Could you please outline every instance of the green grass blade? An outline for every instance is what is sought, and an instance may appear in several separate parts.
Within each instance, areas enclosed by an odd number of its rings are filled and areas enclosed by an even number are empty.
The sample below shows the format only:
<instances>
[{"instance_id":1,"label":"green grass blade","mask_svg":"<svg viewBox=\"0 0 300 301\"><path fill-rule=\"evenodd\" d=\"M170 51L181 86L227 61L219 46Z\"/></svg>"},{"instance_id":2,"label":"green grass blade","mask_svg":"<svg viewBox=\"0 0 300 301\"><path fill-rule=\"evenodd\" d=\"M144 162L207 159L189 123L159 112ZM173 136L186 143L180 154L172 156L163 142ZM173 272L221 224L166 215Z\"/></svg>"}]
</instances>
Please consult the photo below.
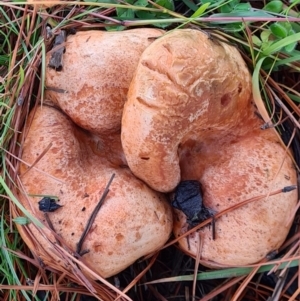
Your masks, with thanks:
<instances>
[{"instance_id":1,"label":"green grass blade","mask_svg":"<svg viewBox=\"0 0 300 301\"><path fill-rule=\"evenodd\" d=\"M15 204L22 212L25 216L29 218L35 225L42 228L43 226L43 224L37 219L29 213L26 209L17 199L12 193L11 191L6 184L2 176L0 176L0 184L4 189L6 193Z\"/></svg>"},{"instance_id":2,"label":"green grass blade","mask_svg":"<svg viewBox=\"0 0 300 301\"><path fill-rule=\"evenodd\" d=\"M269 70L273 65L273 68L276 68L280 66L291 66L291 63L295 62L299 62L300 60L300 55L296 55L285 59L283 59L278 60L273 64L264 65L263 67L265 70ZM300 68L298 68L295 66L293 66L293 70L294 69L299 72L300 72Z\"/></svg>"},{"instance_id":3,"label":"green grass blade","mask_svg":"<svg viewBox=\"0 0 300 301\"><path fill-rule=\"evenodd\" d=\"M296 102L300 103L300 96L297 96L293 94L289 93L287 93L287 94L291 100L295 101Z\"/></svg>"},{"instance_id":4,"label":"green grass blade","mask_svg":"<svg viewBox=\"0 0 300 301\"><path fill-rule=\"evenodd\" d=\"M206 3L200 6L197 10L191 17L192 18L196 18L203 14L207 9L210 5L209 1L208 3Z\"/></svg>"},{"instance_id":5,"label":"green grass blade","mask_svg":"<svg viewBox=\"0 0 300 301\"><path fill-rule=\"evenodd\" d=\"M266 109L263 101L261 97L260 88L260 84L259 86L260 80L260 72L262 64L265 58L263 56L257 63L254 70L252 78L252 82L253 98L256 105L260 114L266 123L270 121L270 118L268 113Z\"/></svg>"},{"instance_id":6,"label":"green grass blade","mask_svg":"<svg viewBox=\"0 0 300 301\"><path fill-rule=\"evenodd\" d=\"M207 280L220 279L236 277L248 275L253 269L252 267L242 267L238 268L232 268L214 271L202 272L197 274L197 280ZM192 274L190 275L179 276L173 277L165 278L148 282L146 282L150 284L157 283L171 282L186 281L194 281L194 275ZM279 265L278 269L281 270L287 267L295 267L299 265L299 260L297 259L290 262L284 262ZM271 264L263 266L258 269L257 273L262 273L270 271L276 264L269 263Z\"/></svg>"},{"instance_id":7,"label":"green grass blade","mask_svg":"<svg viewBox=\"0 0 300 301\"><path fill-rule=\"evenodd\" d=\"M21 285L21 283L16 273L13 261L13 256L15 255L10 254L6 248L9 248L11 246L7 246L5 236L6 230L5 232L4 225L4 219L5 221L4 214L4 210L2 210L1 232L0 236L1 238L1 254L2 262L6 262L6 271L9 271L10 275L7 275L7 279L9 283L10 284L14 284ZM31 299L28 295L26 291L22 290L21 291L24 297L27 301L31 301ZM13 291L10 293L14 294L17 293ZM3 245L5 248L2 248Z\"/></svg>"},{"instance_id":8,"label":"green grass blade","mask_svg":"<svg viewBox=\"0 0 300 301\"><path fill-rule=\"evenodd\" d=\"M268 48L264 49L262 53L263 55L268 56L274 53L275 52L279 51L286 46L292 43L298 42L300 39L300 33L297 33L282 39L274 43L270 46Z\"/></svg>"}]
</instances>

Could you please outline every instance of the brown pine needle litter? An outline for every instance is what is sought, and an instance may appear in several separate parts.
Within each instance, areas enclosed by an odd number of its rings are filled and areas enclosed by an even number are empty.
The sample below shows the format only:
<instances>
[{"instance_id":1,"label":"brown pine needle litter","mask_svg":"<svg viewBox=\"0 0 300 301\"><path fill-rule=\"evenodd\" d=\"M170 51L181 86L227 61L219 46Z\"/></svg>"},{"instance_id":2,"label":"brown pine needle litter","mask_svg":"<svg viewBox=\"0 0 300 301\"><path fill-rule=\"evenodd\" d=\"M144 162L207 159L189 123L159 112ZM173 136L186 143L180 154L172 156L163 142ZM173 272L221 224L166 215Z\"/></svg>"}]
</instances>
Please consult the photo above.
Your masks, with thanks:
<instances>
[{"instance_id":1,"label":"brown pine needle litter","mask_svg":"<svg viewBox=\"0 0 300 301\"><path fill-rule=\"evenodd\" d=\"M167 30L190 27L205 31L213 39L227 40L239 49L253 75L253 96L260 115L265 122L265 128L273 127L286 145L292 148L295 165L299 173L300 155L300 138L299 134L300 100L300 24L299 1L256 1L222 0L216 1L180 0L76 1L35 1L33 6L25 2L0 1L0 57L1 167L0 270L0 301L21 300L135 300L176 300L180 301L209 300L256 300L300 300L299 253L299 204L293 210L293 225L285 244L278 250L257 264L243 267L228 268L223 266L218 270L209 270L201 265L204 261L200 256L194 259L182 253L177 246L178 238L172 237L164 247L152 254L137 261L124 271L106 280L94 272L92 267L86 263L80 245L77 251L71 249L51 227L51 223L35 220L17 200L17 192L24 191L19 176L19 166L21 162L22 147L26 133L22 132L29 113L44 102L46 53L52 49L55 37L63 30L72 33L81 30L122 30L134 27L158 27ZM55 236L57 243L52 243L52 249L43 250L43 258L34 257L22 240L16 228L15 223L23 225L21 229L36 250L42 247L27 226L31 221L41 233L46 229ZM232 210L275 194L285 193L297 187L282 187L271 191L266 195L259 195L215 215L215 220ZM60 253L63 264L49 261L48 252ZM210 218L186 232L185 236L215 221ZM49 149L51 144L28 169L36 169L35 165Z\"/></svg>"}]
</instances>

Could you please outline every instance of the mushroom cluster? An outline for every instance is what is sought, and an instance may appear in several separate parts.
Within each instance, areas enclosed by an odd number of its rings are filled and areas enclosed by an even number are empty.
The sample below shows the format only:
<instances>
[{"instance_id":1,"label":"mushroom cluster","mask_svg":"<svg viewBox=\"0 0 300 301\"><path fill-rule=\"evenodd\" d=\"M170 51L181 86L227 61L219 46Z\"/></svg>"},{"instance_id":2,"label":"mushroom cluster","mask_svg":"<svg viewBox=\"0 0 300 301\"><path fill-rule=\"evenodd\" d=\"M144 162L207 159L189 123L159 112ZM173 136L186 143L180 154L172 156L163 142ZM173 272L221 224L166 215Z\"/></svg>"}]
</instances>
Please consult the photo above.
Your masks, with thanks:
<instances>
[{"instance_id":1,"label":"mushroom cluster","mask_svg":"<svg viewBox=\"0 0 300 301\"><path fill-rule=\"evenodd\" d=\"M214 240L209 225L178 241L181 249L195 257L200 251L202 261L209 266L232 266L257 262L282 244L291 226L291 215L297 203L297 190L284 194L272 195L272 190L296 184L296 173L288 151L283 147L273 129L261 130L262 121L257 116L252 100L250 73L236 48L196 30L177 30L167 33L154 29L138 29L121 32L108 33L96 31L81 32L67 38L62 72L47 68L46 87L46 104L33 113L24 131L27 135L23 148L22 160L34 168L21 164L20 175L26 194L20 194L20 200L27 209L43 221L44 215L38 209L40 199L31 195L56 196L60 201L56 211L49 214L53 228L71 250L75 250L87 223L111 176L115 174L110 190L83 243L83 249L89 250L83 259L104 278L116 274L141 257L163 246L168 239L172 230L178 238L193 226L190 217L178 207L172 210L165 194L175 190L180 181L193 181L201 187L203 195L196 207L205 208L213 215L251 198L263 195L264 197L227 213L216 220ZM51 230L42 233L32 225L28 225L39 240L42 248L37 249L24 234L23 238L40 258L43 249L50 249L57 239ZM58 253L52 252L57 263L60 259Z\"/></svg>"},{"instance_id":2,"label":"mushroom cluster","mask_svg":"<svg viewBox=\"0 0 300 301\"><path fill-rule=\"evenodd\" d=\"M219 213L242 202L255 197L266 196L230 212L216 220L214 234L209 226L179 240L180 247L195 258L199 251L203 263L209 266L232 266L250 264L263 259L269 252L277 250L286 238L292 222L291 216L295 209L297 200L297 190L284 194L271 195L272 191L296 184L296 171L289 153L281 144L274 129L261 130L263 122L257 115L252 101L251 86L251 77L243 59L236 48L218 40L210 38L202 32L194 30L181 30L168 34L152 43L142 54L128 93L128 99L124 108L122 123L122 143L127 162L132 172L155 190L163 192L172 191L183 180L196 180L201 183L204 207L215 213ZM177 238L186 232L190 226L186 216L181 210L175 209L174 233Z\"/></svg>"},{"instance_id":3,"label":"mushroom cluster","mask_svg":"<svg viewBox=\"0 0 300 301\"><path fill-rule=\"evenodd\" d=\"M128 88L139 58L144 49L151 43L153 38L160 36L162 31L154 29L139 29L121 33L106 33L97 31L81 32L68 37L64 58L64 69L59 72L47 67L46 82L47 90L45 104L32 113L25 129L26 137L23 147L22 161L27 163L20 166L20 177L26 194L19 194L20 200L28 210L47 225L44 214L47 209L45 204L40 212L41 197L35 196L55 197L60 200L55 203L61 206L57 210L47 213L54 231L75 254L89 250L82 257L88 266L103 277L107 277L117 274L141 257L158 249L168 240L172 230L172 211L164 195L151 189L144 183L133 175L127 166L122 149L120 137L121 116ZM53 246L57 239L53 232L45 228L42 232L30 223L29 228L39 243L38 248L20 228L20 232L25 241L37 256L42 259L45 265L51 266L52 262L64 264L60 254ZM78 249L78 245L82 238L94 210L102 196L106 186L113 174L115 175L103 204L82 243L82 248ZM51 254L52 258L48 258L45 254Z\"/></svg>"}]
</instances>

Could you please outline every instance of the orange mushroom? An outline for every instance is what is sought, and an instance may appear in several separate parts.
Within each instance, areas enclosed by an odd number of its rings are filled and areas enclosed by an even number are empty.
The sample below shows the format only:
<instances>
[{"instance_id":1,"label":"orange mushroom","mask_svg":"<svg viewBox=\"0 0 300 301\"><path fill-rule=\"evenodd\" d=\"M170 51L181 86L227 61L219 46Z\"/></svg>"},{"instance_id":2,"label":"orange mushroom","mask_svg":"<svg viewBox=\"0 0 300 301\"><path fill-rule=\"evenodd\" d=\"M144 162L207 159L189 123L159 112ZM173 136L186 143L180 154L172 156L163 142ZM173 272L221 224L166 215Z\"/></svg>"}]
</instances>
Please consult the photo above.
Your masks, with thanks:
<instances>
[{"instance_id":1,"label":"orange mushroom","mask_svg":"<svg viewBox=\"0 0 300 301\"><path fill-rule=\"evenodd\" d=\"M96 206L111 176L115 175L108 195L83 243L83 248L90 251L84 255L85 262L103 277L108 277L121 271L140 257L149 253L162 246L170 235L172 228L172 210L162 194L154 191L133 175L126 165L126 161L121 146L120 136L121 116L129 85L141 52L158 36L164 31L153 29L139 29L128 31L111 33L95 31L78 32L75 36L69 36L66 43L66 51L63 57L63 69L59 72L47 67L46 82L47 87L45 103L53 107L45 105L34 113L24 132L28 131L23 148L22 160L31 165L38 161L32 169L22 164L20 170L20 176L25 193L19 196L20 200L28 210L38 218L44 220L43 213L37 209L41 206L40 199L29 195L53 195L60 199L59 203L42 203L43 209L61 207L53 212L49 213L49 217L57 234L62 237L63 242L74 252L92 212ZM42 235L33 225L28 225L41 246L37 247L20 225L21 235L35 254L42 258L45 264L51 266L53 261L63 264L62 256L52 247L56 240L52 232L45 229Z\"/></svg>"},{"instance_id":2,"label":"orange mushroom","mask_svg":"<svg viewBox=\"0 0 300 301\"><path fill-rule=\"evenodd\" d=\"M90 218L93 211L98 203L111 176L115 174L107 196L83 242L82 250L90 250L83 257L84 261L95 271L103 277L108 277L121 271L142 256L148 254L162 246L169 238L172 228L172 212L163 195L152 190L145 184L134 177L128 168L115 165L107 160L101 149L97 147L99 138L79 128L62 113L55 109L46 106L37 109L36 113L31 115L30 126L24 130L28 132L23 148L22 160L31 165L39 158L41 159L31 168L24 164L21 165L20 176L25 193L19 195L19 199L28 211L47 225L43 211L51 211L51 206L57 211L47 213L55 231L70 250L76 252L78 243ZM56 242L55 236L45 227L40 231L32 224L27 225L40 245L37 247L26 232L19 226L22 237L34 253L41 258L46 266L50 266L64 263L63 257L53 246ZM60 201L56 203L61 207L43 204L42 211L39 210L41 198L33 195L56 196Z\"/></svg>"},{"instance_id":3,"label":"orange mushroom","mask_svg":"<svg viewBox=\"0 0 300 301\"><path fill-rule=\"evenodd\" d=\"M210 38L201 31L191 30L178 30L167 34L151 44L142 55L128 93L128 100L124 108L122 123L122 144L128 164L133 173L154 189L163 192L172 191L178 184L180 180L196 180L202 184L204 205L216 213L254 197L266 196L258 200L227 213L216 221L216 239L213 240L211 230L208 226L179 241L180 247L193 256L201 251L201 258L210 266L247 264L256 262L263 258L270 252L279 248L286 237L292 222L291 216L297 201L297 190L283 194L271 195L272 191L296 184L296 172L288 152L281 144L273 129L261 130L263 122L255 113L251 92L251 76L241 56L236 48L218 40ZM187 217L182 211L175 209L174 233L177 238L189 229Z\"/></svg>"},{"instance_id":4,"label":"orange mushroom","mask_svg":"<svg viewBox=\"0 0 300 301\"><path fill-rule=\"evenodd\" d=\"M162 30L146 28L117 32L91 31L83 31L67 37L66 48L63 58L63 67L61 71L57 71L47 66L46 75L46 94L47 102L53 104L62 110L79 126L90 131L101 135L106 134L119 133L123 108L125 102L128 89L140 57L145 48L153 42L158 36L162 35ZM50 60L51 52L47 57L48 62Z\"/></svg>"}]
</instances>

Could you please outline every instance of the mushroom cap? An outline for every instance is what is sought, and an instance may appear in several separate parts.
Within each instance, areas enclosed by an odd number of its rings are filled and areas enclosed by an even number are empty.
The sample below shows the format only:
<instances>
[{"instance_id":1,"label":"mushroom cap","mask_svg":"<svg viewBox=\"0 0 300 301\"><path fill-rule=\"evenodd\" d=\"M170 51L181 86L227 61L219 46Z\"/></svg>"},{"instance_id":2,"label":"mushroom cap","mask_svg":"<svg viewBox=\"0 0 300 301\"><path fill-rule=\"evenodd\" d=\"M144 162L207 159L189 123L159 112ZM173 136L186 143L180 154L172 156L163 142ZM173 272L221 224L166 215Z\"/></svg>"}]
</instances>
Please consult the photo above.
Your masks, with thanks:
<instances>
[{"instance_id":1,"label":"mushroom cap","mask_svg":"<svg viewBox=\"0 0 300 301\"><path fill-rule=\"evenodd\" d=\"M215 241L212 237L212 227L210 223L199 231L179 240L180 248L195 258L200 246L200 257L203 264L212 267L246 265L260 261L269 253L278 249L284 241L290 228L297 202L297 190L273 195L268 194L297 183L296 172L291 159L270 130L260 134L256 133L252 136L246 136L227 145L223 141L207 143L204 147L203 143L195 143L185 147L184 153L181 157L182 180L192 179L201 182L203 193L203 202L206 208L211 208L216 214L244 201L252 198L269 195L254 201L223 215L215 221ZM174 220L174 234L177 238L188 230L187 217L180 211L176 210Z\"/></svg>"},{"instance_id":2,"label":"mushroom cap","mask_svg":"<svg viewBox=\"0 0 300 301\"><path fill-rule=\"evenodd\" d=\"M120 132L122 111L129 85L137 65L140 56L146 47L152 43L153 39L161 35L164 31L156 29L145 28L119 32L87 31L78 32L74 35L69 35L66 41L65 52L63 55L63 69L59 72L47 66L46 75L46 98L53 104L60 107L76 124L83 128L98 134L108 134ZM51 51L47 56L47 61L49 61L51 55Z\"/></svg>"},{"instance_id":3,"label":"mushroom cap","mask_svg":"<svg viewBox=\"0 0 300 301\"><path fill-rule=\"evenodd\" d=\"M199 136L199 128L203 134L212 128L223 132L234 128L247 116L247 112L251 99L251 78L243 60L236 49L228 44L209 39L207 35L197 30L179 30L167 34L153 42L142 54L128 92L128 99L124 107L122 122L122 144L129 167L133 173L157 191L167 192L173 190L180 180L180 173L178 149L182 142L191 138L196 130ZM198 135L197 139L201 139Z\"/></svg>"},{"instance_id":4,"label":"mushroom cap","mask_svg":"<svg viewBox=\"0 0 300 301\"><path fill-rule=\"evenodd\" d=\"M92 212L98 203L111 176L115 172L115 177L110 187L109 192L83 244L83 250L90 250L83 257L85 262L103 277L108 277L121 271L142 256L148 254L162 246L167 240L172 230L172 211L164 196L152 190L139 180L134 177L128 168L116 166L104 157L102 149L97 147L99 138L82 130L73 124L67 116L55 109L44 106L37 110L29 123L30 127L24 129L28 132L24 144L22 160L31 165L42 155L41 159L30 169L23 163L20 169L20 176L26 195L20 193L19 198L28 211L46 224L44 215L38 208L38 203L41 198L28 196L32 195L46 195L57 196L62 207L55 211L48 213L50 219L56 232L74 252L89 218ZM36 255L43 259L45 264L50 266L53 261L63 264L62 258L55 250L49 240L54 244L55 240L51 232L44 228L44 235L40 233L34 225L30 224L28 226L40 244L38 248L31 242L29 236L21 229L21 234L25 241ZM47 251L53 258L47 257L43 249ZM51 142L51 147L47 149Z\"/></svg>"}]
</instances>

